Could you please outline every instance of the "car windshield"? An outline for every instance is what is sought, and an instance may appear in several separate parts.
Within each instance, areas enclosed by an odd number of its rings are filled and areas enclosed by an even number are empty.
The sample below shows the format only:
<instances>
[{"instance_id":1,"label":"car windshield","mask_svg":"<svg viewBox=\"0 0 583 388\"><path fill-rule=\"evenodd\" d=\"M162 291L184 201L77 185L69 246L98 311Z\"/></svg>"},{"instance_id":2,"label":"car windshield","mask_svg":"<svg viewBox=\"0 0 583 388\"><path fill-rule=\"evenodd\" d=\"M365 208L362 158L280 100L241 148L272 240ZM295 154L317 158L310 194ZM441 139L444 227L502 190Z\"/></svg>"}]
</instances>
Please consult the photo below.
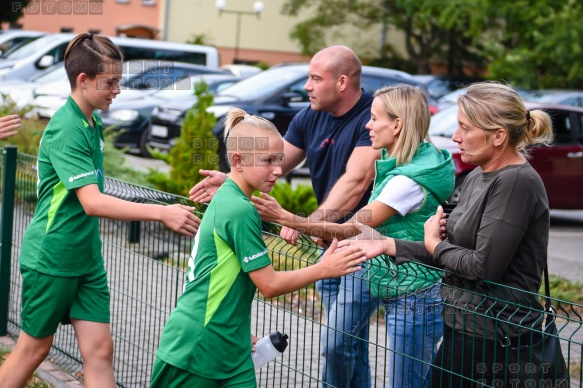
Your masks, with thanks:
<instances>
[{"instance_id":1,"label":"car windshield","mask_svg":"<svg viewBox=\"0 0 583 388\"><path fill-rule=\"evenodd\" d=\"M429 129L429 134L433 136L451 137L455 131L457 126L457 118L458 108L456 104L447 108L443 110L432 116Z\"/></svg>"},{"instance_id":2,"label":"car windshield","mask_svg":"<svg viewBox=\"0 0 583 388\"><path fill-rule=\"evenodd\" d=\"M20 47L14 51L6 53L6 56L2 56L2 58L10 60L18 60L32 55L46 47L49 43L55 39L52 35L48 35L32 41Z\"/></svg>"},{"instance_id":3,"label":"car windshield","mask_svg":"<svg viewBox=\"0 0 583 388\"><path fill-rule=\"evenodd\" d=\"M188 97L194 95L194 85L201 80L201 77L188 77L180 80L168 86L163 89L158 91L153 94L154 97L164 99L171 99Z\"/></svg>"},{"instance_id":4,"label":"car windshield","mask_svg":"<svg viewBox=\"0 0 583 388\"><path fill-rule=\"evenodd\" d=\"M457 100L460 95L460 94L465 93L466 89L462 88L451 92L442 96L439 100L440 103L456 104Z\"/></svg>"},{"instance_id":5,"label":"car windshield","mask_svg":"<svg viewBox=\"0 0 583 388\"><path fill-rule=\"evenodd\" d=\"M546 91L542 90L540 91L531 91L522 95L524 100L529 101L544 103L562 104L567 105L572 105L576 106L577 97L574 93L562 92L558 92Z\"/></svg>"},{"instance_id":6,"label":"car windshield","mask_svg":"<svg viewBox=\"0 0 583 388\"><path fill-rule=\"evenodd\" d=\"M62 64L52 68L48 69L48 70L41 73L35 77L34 76L30 81L42 83L46 83L55 81L59 81L66 78L67 76L65 68Z\"/></svg>"},{"instance_id":7,"label":"car windshield","mask_svg":"<svg viewBox=\"0 0 583 388\"><path fill-rule=\"evenodd\" d=\"M268 70L241 81L221 91L217 96L226 96L249 100L262 98L270 95L284 85L296 81L303 75L307 76L307 68L291 68L286 66Z\"/></svg>"}]
</instances>

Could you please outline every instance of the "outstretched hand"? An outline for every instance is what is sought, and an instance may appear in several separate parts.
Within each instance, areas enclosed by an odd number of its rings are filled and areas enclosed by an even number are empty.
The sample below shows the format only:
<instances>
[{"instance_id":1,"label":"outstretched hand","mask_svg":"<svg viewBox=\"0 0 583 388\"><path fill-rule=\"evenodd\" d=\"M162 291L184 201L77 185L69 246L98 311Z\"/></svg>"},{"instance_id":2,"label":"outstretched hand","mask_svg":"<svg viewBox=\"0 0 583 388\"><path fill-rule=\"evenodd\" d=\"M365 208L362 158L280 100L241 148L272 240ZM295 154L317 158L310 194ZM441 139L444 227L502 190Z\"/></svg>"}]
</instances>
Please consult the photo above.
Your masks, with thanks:
<instances>
[{"instance_id":1,"label":"outstretched hand","mask_svg":"<svg viewBox=\"0 0 583 388\"><path fill-rule=\"evenodd\" d=\"M261 197L253 196L252 195L251 199L258 211L263 221L268 222L273 222L282 223L282 217L285 211L277 201L275 198L266 193L260 193Z\"/></svg>"},{"instance_id":2,"label":"outstretched hand","mask_svg":"<svg viewBox=\"0 0 583 388\"><path fill-rule=\"evenodd\" d=\"M21 120L18 115L8 115L0 118L0 139L4 139L17 134L17 130L21 125Z\"/></svg>"},{"instance_id":3,"label":"outstretched hand","mask_svg":"<svg viewBox=\"0 0 583 388\"><path fill-rule=\"evenodd\" d=\"M198 170L201 175L207 177L193 187L189 192L189 199L194 202L205 203L209 202L223 183L225 182L227 175L219 171L209 170L202 170Z\"/></svg>"},{"instance_id":4,"label":"outstretched hand","mask_svg":"<svg viewBox=\"0 0 583 388\"><path fill-rule=\"evenodd\" d=\"M368 259L373 258L383 254L389 254L387 251L387 237L382 235L374 229L366 225L356 222L355 224L360 231L358 235L349 239L341 241L338 245L338 248L355 247L361 248Z\"/></svg>"},{"instance_id":5,"label":"outstretched hand","mask_svg":"<svg viewBox=\"0 0 583 388\"><path fill-rule=\"evenodd\" d=\"M333 277L335 278L356 272L361 269L361 264L366 261L367 257L361 248L357 246L351 246L347 248L337 250L338 244L338 240L334 239L329 247L325 252L321 260L317 265L321 265L324 269L327 278Z\"/></svg>"},{"instance_id":6,"label":"outstretched hand","mask_svg":"<svg viewBox=\"0 0 583 388\"><path fill-rule=\"evenodd\" d=\"M197 233L201 220L192 213L195 209L195 208L179 204L175 204L164 207L162 211L162 222L167 226L173 230L184 235L192 237Z\"/></svg>"},{"instance_id":7,"label":"outstretched hand","mask_svg":"<svg viewBox=\"0 0 583 388\"><path fill-rule=\"evenodd\" d=\"M300 232L294 229L284 226L282 226L280 233L280 237L289 244L294 245L296 245L298 239L301 234Z\"/></svg>"}]
</instances>

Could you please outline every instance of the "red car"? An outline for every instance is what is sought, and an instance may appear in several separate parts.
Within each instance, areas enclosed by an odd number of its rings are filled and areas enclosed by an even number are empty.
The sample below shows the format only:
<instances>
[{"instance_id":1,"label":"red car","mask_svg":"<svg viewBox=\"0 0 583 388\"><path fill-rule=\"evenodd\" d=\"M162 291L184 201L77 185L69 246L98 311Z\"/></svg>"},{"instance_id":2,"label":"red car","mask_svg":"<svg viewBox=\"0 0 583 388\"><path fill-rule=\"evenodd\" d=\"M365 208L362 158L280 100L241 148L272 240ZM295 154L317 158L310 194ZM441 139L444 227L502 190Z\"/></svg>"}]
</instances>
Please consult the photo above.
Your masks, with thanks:
<instances>
[{"instance_id":1,"label":"red car","mask_svg":"<svg viewBox=\"0 0 583 388\"><path fill-rule=\"evenodd\" d=\"M555 138L554 142L551 146L539 145L530 148L530 157L529 161L542 178L548 195L551 209L583 209L583 108L563 105L554 105L526 102L527 109L541 109L549 113L552 119ZM429 132L432 140L437 147L449 150L452 153L456 169L456 184L450 202L457 202L463 181L469 172L477 166L462 163L457 144L450 139L457 126L457 105L446 108L432 117Z\"/></svg>"}]
</instances>

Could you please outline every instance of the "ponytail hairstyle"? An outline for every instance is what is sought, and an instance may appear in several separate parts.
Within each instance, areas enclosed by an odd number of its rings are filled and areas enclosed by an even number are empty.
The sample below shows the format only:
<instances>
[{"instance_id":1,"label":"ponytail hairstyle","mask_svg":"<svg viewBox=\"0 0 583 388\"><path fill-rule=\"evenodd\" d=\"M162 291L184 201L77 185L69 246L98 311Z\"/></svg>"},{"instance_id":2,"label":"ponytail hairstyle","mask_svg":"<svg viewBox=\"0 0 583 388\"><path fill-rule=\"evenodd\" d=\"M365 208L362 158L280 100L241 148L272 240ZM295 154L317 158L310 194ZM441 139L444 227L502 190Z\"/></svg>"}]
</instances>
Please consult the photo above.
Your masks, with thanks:
<instances>
[{"instance_id":1,"label":"ponytail hairstyle","mask_svg":"<svg viewBox=\"0 0 583 388\"><path fill-rule=\"evenodd\" d=\"M376 91L374 96L381 99L385 111L389 117L393 119L400 118L403 123L399 136L396 143L391 152L391 157L396 157L396 161L397 165L403 165L411 162L420 144L424 141L431 143L428 132L431 116L426 96L421 90L413 86L406 84L395 84L397 85L386 86Z\"/></svg>"},{"instance_id":2,"label":"ponytail hairstyle","mask_svg":"<svg viewBox=\"0 0 583 388\"><path fill-rule=\"evenodd\" d=\"M79 74L86 73L89 79L94 79L100 73L107 73L111 66L121 66L123 59L123 55L121 51L109 38L95 35L91 33L83 33L76 36L67 46L64 57L66 71L72 90L76 88L76 80Z\"/></svg>"},{"instance_id":3,"label":"ponytail hairstyle","mask_svg":"<svg viewBox=\"0 0 583 388\"><path fill-rule=\"evenodd\" d=\"M251 115L247 114L244 110L237 108L232 108L228 113L225 121L224 140L228 147L229 143L228 138L231 133L241 125L245 125L274 132L279 134L278 130L272 122L264 118L255 115Z\"/></svg>"},{"instance_id":4,"label":"ponytail hairstyle","mask_svg":"<svg viewBox=\"0 0 583 388\"><path fill-rule=\"evenodd\" d=\"M535 144L550 144L553 140L552 122L550 116L542 110L535 110L527 111L523 102L519 95L509 86L494 82L474 83L468 87L467 92L458 98L458 106L460 110L472 124L490 133L502 127L507 133L507 138L505 146L511 146L528 158L527 146Z\"/></svg>"}]
</instances>

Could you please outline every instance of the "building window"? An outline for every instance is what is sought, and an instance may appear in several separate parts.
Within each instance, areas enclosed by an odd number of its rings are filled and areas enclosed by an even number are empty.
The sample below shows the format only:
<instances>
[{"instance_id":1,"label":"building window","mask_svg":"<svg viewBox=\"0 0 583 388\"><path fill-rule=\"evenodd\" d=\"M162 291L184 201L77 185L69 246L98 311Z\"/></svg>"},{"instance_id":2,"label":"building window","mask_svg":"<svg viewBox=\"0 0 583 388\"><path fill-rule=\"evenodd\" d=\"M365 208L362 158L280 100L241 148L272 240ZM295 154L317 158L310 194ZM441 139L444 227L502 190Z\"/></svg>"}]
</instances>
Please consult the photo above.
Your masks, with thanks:
<instances>
[{"instance_id":1,"label":"building window","mask_svg":"<svg viewBox=\"0 0 583 388\"><path fill-rule=\"evenodd\" d=\"M156 1L154 0L142 0L142 5L144 5L151 6L156 4Z\"/></svg>"}]
</instances>

